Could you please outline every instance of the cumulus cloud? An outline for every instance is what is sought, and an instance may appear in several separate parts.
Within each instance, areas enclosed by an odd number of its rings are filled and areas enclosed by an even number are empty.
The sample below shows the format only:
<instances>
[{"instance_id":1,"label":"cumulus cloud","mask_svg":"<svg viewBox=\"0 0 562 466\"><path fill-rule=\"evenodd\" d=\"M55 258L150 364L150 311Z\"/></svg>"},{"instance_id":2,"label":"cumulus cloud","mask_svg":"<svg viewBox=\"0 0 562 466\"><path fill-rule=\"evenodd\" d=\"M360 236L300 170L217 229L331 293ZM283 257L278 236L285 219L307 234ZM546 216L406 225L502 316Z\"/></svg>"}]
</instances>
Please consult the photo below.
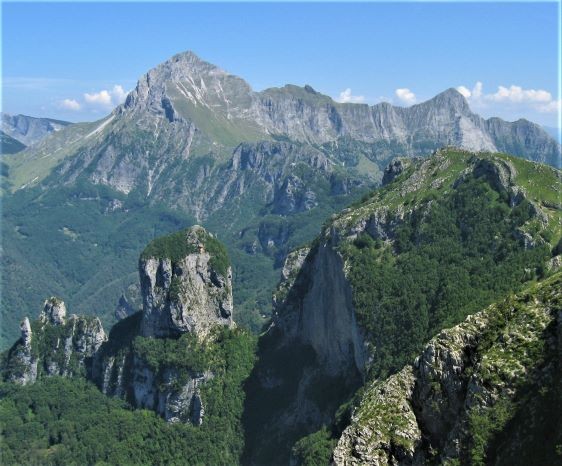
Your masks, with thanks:
<instances>
[{"instance_id":1,"label":"cumulus cloud","mask_svg":"<svg viewBox=\"0 0 562 466\"><path fill-rule=\"evenodd\" d=\"M111 109L125 101L127 93L121 85L115 85L111 90L103 89L98 92L88 93L84 93L81 99L67 98L59 102L59 106L67 110L78 111L78 110L107 111Z\"/></svg>"},{"instance_id":2,"label":"cumulus cloud","mask_svg":"<svg viewBox=\"0 0 562 466\"><path fill-rule=\"evenodd\" d=\"M115 85L112 90L102 90L98 92L90 94L91 93L84 93L84 99L86 103L92 106L102 107L109 108L113 107L121 103L125 100L126 93L121 85Z\"/></svg>"},{"instance_id":3,"label":"cumulus cloud","mask_svg":"<svg viewBox=\"0 0 562 466\"><path fill-rule=\"evenodd\" d=\"M339 97L338 102L343 103L361 103L365 100L364 96L356 96L352 95L352 92L350 88L346 89L340 93Z\"/></svg>"},{"instance_id":4,"label":"cumulus cloud","mask_svg":"<svg viewBox=\"0 0 562 466\"><path fill-rule=\"evenodd\" d=\"M483 86L482 82L477 82L472 89L468 89L467 87L463 86L458 86L457 89L466 99L478 99L482 96L482 92Z\"/></svg>"},{"instance_id":5,"label":"cumulus cloud","mask_svg":"<svg viewBox=\"0 0 562 466\"><path fill-rule=\"evenodd\" d=\"M406 104L410 105L415 103L416 101L416 97L415 95L410 89L406 88L399 88L395 90L396 97L397 96L398 97L400 101Z\"/></svg>"},{"instance_id":6,"label":"cumulus cloud","mask_svg":"<svg viewBox=\"0 0 562 466\"><path fill-rule=\"evenodd\" d=\"M512 85L508 88L500 85L496 93L488 95L487 98L494 101L499 102L506 101L515 103L528 102L535 103L533 102L548 103L552 101L552 95L545 90L525 89L519 86Z\"/></svg>"},{"instance_id":7,"label":"cumulus cloud","mask_svg":"<svg viewBox=\"0 0 562 466\"><path fill-rule=\"evenodd\" d=\"M537 110L542 113L557 113L562 111L562 99L558 99L560 100L553 100L549 102L542 104L537 105Z\"/></svg>"},{"instance_id":8,"label":"cumulus cloud","mask_svg":"<svg viewBox=\"0 0 562 466\"><path fill-rule=\"evenodd\" d=\"M483 86L482 82L477 82L472 89L462 85L456 88L470 103L476 106L484 107L491 104L504 104L513 107L520 106L544 113L553 113L559 111L560 107L560 100L554 100L551 93L542 89L526 89L520 86L515 85L507 86L499 85L496 92L484 94L483 90Z\"/></svg>"},{"instance_id":9,"label":"cumulus cloud","mask_svg":"<svg viewBox=\"0 0 562 466\"><path fill-rule=\"evenodd\" d=\"M64 99L64 100L60 102L60 106L65 109L75 111L80 110L81 106L79 102L74 99Z\"/></svg>"}]
</instances>

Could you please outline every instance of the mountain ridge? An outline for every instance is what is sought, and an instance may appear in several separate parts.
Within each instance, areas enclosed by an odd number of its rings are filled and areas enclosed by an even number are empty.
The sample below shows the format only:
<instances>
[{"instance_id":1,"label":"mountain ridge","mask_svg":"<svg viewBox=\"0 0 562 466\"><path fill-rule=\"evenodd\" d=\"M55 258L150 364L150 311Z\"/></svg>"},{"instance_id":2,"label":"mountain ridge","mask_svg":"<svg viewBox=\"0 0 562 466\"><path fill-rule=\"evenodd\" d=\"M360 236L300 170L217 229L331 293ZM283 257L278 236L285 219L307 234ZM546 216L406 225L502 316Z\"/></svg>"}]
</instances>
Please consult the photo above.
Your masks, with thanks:
<instances>
[{"instance_id":1,"label":"mountain ridge","mask_svg":"<svg viewBox=\"0 0 562 466\"><path fill-rule=\"evenodd\" d=\"M560 165L560 147L540 126L522 119L512 123L494 117L486 120L473 113L464 97L452 87L424 102L408 107L393 106L386 103L375 104L339 103L307 86L286 85L280 88L271 88L258 92L253 91L247 82L201 59L191 51L177 54L150 70L138 80L136 87L129 94L124 103L115 108L108 116L98 122L95 133L81 136L81 142L73 151L82 151L97 140L123 130L127 123L117 124L121 120L133 119L140 128L153 132L156 140L162 131L169 131L167 137L175 140L172 145L181 157L188 157L190 153L204 153L215 150L228 153L241 142L284 137L303 143L316 144L332 143L345 136L366 143L388 144L407 155L420 155L440 146L453 145L469 150L504 151L556 166ZM43 151L30 148L25 155L29 164L39 157L50 156ZM49 172L44 172L38 176L20 181L14 188L27 184L40 182ZM55 156L51 169L72 153ZM26 170L15 165L14 170Z\"/></svg>"},{"instance_id":2,"label":"mountain ridge","mask_svg":"<svg viewBox=\"0 0 562 466\"><path fill-rule=\"evenodd\" d=\"M54 132L59 131L65 127L72 124L71 122L49 118L41 117L34 117L20 114L11 115L2 111L1 118L1 127L3 132L25 145L28 146L35 144Z\"/></svg>"}]
</instances>

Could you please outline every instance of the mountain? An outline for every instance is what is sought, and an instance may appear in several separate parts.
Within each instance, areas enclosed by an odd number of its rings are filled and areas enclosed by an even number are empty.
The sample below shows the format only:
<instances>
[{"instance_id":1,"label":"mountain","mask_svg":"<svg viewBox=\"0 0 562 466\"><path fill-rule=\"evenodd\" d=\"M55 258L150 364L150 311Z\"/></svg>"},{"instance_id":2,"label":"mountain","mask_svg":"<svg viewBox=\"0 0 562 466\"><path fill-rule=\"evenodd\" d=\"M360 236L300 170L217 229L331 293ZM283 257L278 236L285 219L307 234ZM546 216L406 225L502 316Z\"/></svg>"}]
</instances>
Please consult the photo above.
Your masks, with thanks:
<instances>
[{"instance_id":1,"label":"mountain","mask_svg":"<svg viewBox=\"0 0 562 466\"><path fill-rule=\"evenodd\" d=\"M412 362L431 338L489 305L521 289L527 283L542 278L560 266L562 209L559 202L560 172L554 168L499 154L478 154L447 148L425 159L398 158L385 170L384 186L327 221L317 239L288 255L282 273L283 278L274 296L273 320L259 343L259 358L248 383L245 414L246 464L288 464L293 453L296 464L309 464L320 449L327 455L318 464L328 463L332 448L352 418L351 440L343 442L336 464L416 464L411 455L385 439L410 436L410 416L406 402L401 401L397 420L376 417L378 400L387 388L406 384L398 375L382 385L376 385ZM443 423L440 442L418 447L427 451L446 447L444 436L457 420L453 402L445 420L431 412L417 423L425 434ZM559 308L556 298L544 308L551 320ZM550 321L545 319L532 333L536 340ZM367 432L352 422L374 419ZM528 317L519 324L524 333ZM440 401L429 395L423 402ZM389 405L396 406L396 398L388 398ZM413 387L415 380L409 376L408 387Z\"/></svg>"},{"instance_id":2,"label":"mountain","mask_svg":"<svg viewBox=\"0 0 562 466\"><path fill-rule=\"evenodd\" d=\"M533 160L554 164L559 163L560 148L539 126L524 120L509 123L497 118L485 120L472 113L464 97L452 88L423 103L407 108L395 107L387 103L374 105L339 103L307 86L303 88L291 85L254 92L246 82L202 60L190 51L175 56L151 70L141 78L124 103L99 122L91 132L81 135L78 146L67 149L64 135L60 135L61 142L52 141L50 146L31 149L26 156L31 165L38 158L60 149L60 153L50 155L51 163L34 182L41 181L62 159L72 158L58 168L57 173L70 180L74 179L87 168L93 182L107 184L126 194L136 187L150 196L160 176L167 173L168 166L201 155L228 156L238 144L282 137L295 142L319 145L335 142L344 138L377 145L379 154L386 148L409 155L427 154L430 150L451 144L470 150L505 151ZM127 170L134 159L138 166ZM16 188L35 178L28 178Z\"/></svg>"},{"instance_id":3,"label":"mountain","mask_svg":"<svg viewBox=\"0 0 562 466\"><path fill-rule=\"evenodd\" d=\"M274 298L274 317L258 338L236 327L232 270L224 245L199 225L151 241L140 254L137 266L143 310L120 320L106 333L98 317L69 315L63 301L49 297L37 321L23 320L20 337L0 358L0 420L3 426L2 458L8 464L108 463L113 464L383 464L557 464L562 430L558 417L560 402L560 339L562 242L559 169L502 154L474 153L450 147L425 158L396 158L384 169L383 186L332 217L315 240L288 254Z\"/></svg>"},{"instance_id":4,"label":"mountain","mask_svg":"<svg viewBox=\"0 0 562 466\"><path fill-rule=\"evenodd\" d=\"M52 133L57 132L72 124L69 122L46 118L39 118L22 115L10 115L6 113L2 113L2 119L1 130L6 134L12 138L27 146L35 144L39 142Z\"/></svg>"},{"instance_id":5,"label":"mountain","mask_svg":"<svg viewBox=\"0 0 562 466\"><path fill-rule=\"evenodd\" d=\"M14 154L22 151L26 146L17 140L4 133L3 131L0 131L0 154Z\"/></svg>"},{"instance_id":6,"label":"mountain","mask_svg":"<svg viewBox=\"0 0 562 466\"><path fill-rule=\"evenodd\" d=\"M89 441L99 439L100 432L94 429L83 437L74 434L91 429L92 418L84 420L83 407L73 407L73 416L68 416L68 408L58 414L58 403L65 399L67 390L89 391L91 397L107 406L109 429L113 430L123 422L124 401L137 410L149 410L157 414L161 421L144 413L131 426L131 434L149 429L150 437L159 436L168 446L168 451L142 452L134 463L179 462L188 461L192 464L238 464L243 442L240 421L243 397L242 382L248 375L254 360L255 338L245 331L236 328L233 318L231 267L223 245L201 227L195 226L151 242L144 250L139 261L139 275L143 300L143 310L120 321L106 334L98 318L67 315L65 303L54 297L47 299L38 320L31 322L26 316L21 327L21 338L2 357L0 371L2 380L16 387L15 396L28 390L36 393L35 402L40 404L46 392L50 394L49 406L39 407L39 416L58 415L66 419L59 426L58 441L51 436L52 456L42 458L41 463L76 461L86 450L90 456L86 463L108 460L105 455L122 464L117 452L127 452L134 440L123 447L115 437L105 440L112 448L89 450ZM8 464L15 453L13 430L2 428L8 442L2 449L3 460ZM32 447L17 462L33 462L34 455L42 455ZM100 399L100 393L123 401L121 406ZM86 398L87 413L94 414L99 408ZM48 389L62 385L67 389L51 395ZM32 435L39 444L43 441L40 429ZM5 403L7 394L0 388L0 404ZM53 427L51 420L44 423L49 430ZM67 382L55 381L61 377L68 378ZM126 456L126 463L131 462L131 456ZM100 390L96 394L92 383Z\"/></svg>"},{"instance_id":7,"label":"mountain","mask_svg":"<svg viewBox=\"0 0 562 466\"><path fill-rule=\"evenodd\" d=\"M287 86L254 92L247 83L188 52L173 57L143 75L124 103L99 122L73 124L21 152L3 159L3 253L2 336L4 346L17 334L19 319L35 310L47 294L61 296L76 312L97 314L106 326L114 321L114 310L122 296L129 302L139 302L138 289L132 286L137 275L132 265L146 243L155 237L198 223L215 232L231 251L236 304L240 310L239 323L259 330L270 310L270 294L278 277L278 270L289 250L314 238L325 219L380 184L385 165L396 156L426 156L448 143L474 150L508 150L523 157L556 164L559 148L537 125L521 120L512 124L498 119L485 120L472 113L464 97L451 88L426 102L407 108L385 105L340 104L308 87Z\"/></svg>"}]
</instances>

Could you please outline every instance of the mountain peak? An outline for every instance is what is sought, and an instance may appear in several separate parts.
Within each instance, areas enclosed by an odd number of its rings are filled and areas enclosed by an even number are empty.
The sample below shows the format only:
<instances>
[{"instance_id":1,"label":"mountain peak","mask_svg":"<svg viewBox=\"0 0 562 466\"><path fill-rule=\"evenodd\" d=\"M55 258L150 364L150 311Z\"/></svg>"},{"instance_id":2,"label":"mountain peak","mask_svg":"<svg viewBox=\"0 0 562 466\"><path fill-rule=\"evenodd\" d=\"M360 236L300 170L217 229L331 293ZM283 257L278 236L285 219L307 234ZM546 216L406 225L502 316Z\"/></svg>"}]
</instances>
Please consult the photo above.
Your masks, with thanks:
<instances>
[{"instance_id":1,"label":"mountain peak","mask_svg":"<svg viewBox=\"0 0 562 466\"><path fill-rule=\"evenodd\" d=\"M161 76L167 79L180 80L203 76L211 74L219 74L226 75L227 73L215 65L208 62L202 59L192 51L188 50L174 55L170 58L149 71L149 74Z\"/></svg>"},{"instance_id":2,"label":"mountain peak","mask_svg":"<svg viewBox=\"0 0 562 466\"><path fill-rule=\"evenodd\" d=\"M457 89L453 88L449 88L444 91L438 94L426 102L431 102L439 104L444 104L452 106L458 108L465 108L469 110L468 103L466 99Z\"/></svg>"}]
</instances>

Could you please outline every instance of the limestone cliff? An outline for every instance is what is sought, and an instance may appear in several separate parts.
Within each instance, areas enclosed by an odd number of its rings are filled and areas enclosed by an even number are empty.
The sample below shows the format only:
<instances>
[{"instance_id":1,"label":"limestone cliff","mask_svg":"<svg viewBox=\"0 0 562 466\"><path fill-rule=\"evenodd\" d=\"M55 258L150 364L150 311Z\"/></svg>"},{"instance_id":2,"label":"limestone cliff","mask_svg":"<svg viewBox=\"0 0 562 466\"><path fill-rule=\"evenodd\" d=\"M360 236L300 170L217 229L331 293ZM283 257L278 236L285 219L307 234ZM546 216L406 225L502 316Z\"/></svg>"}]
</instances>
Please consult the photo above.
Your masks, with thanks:
<instances>
[{"instance_id":1,"label":"limestone cliff","mask_svg":"<svg viewBox=\"0 0 562 466\"><path fill-rule=\"evenodd\" d=\"M22 322L20 339L4 356L3 379L23 384L30 383L43 376L59 375L63 376L84 375L94 382L104 394L125 399L136 407L153 410L170 422L182 422L201 425L204 415L204 385L215 376L211 367L219 365L212 357L214 343L222 329L233 329L235 325L232 318L233 306L231 277L232 273L224 247L201 227L195 226L151 242L140 257L139 264L143 310L122 319L113 327L107 338L98 318L67 317L65 304L56 298L48 299L38 320L31 323L27 318Z\"/></svg>"},{"instance_id":2,"label":"limestone cliff","mask_svg":"<svg viewBox=\"0 0 562 466\"><path fill-rule=\"evenodd\" d=\"M203 338L217 325L232 326L232 275L231 268L224 264L213 267L213 262L226 261L226 257L217 257L225 254L215 238L210 235L201 227L196 226L174 235L156 240L148 246L143 253L139 265L139 270L144 311L141 332L143 336L166 337L174 337L187 332L193 333Z\"/></svg>"},{"instance_id":3,"label":"limestone cliff","mask_svg":"<svg viewBox=\"0 0 562 466\"><path fill-rule=\"evenodd\" d=\"M231 269L223 246L201 227L195 226L171 235L156 239L146 247L139 261L139 271L143 304L143 311L120 321L112 330L107 343L100 349L94 373L95 381L105 394L125 398L135 406L153 410L170 422L188 422L198 425L203 422L204 408L200 388L214 375L198 357L212 344L217 328L234 328L232 298Z\"/></svg>"},{"instance_id":4,"label":"limestone cliff","mask_svg":"<svg viewBox=\"0 0 562 466\"><path fill-rule=\"evenodd\" d=\"M345 429L334 452L333 459L335 465L421 465L430 463L447 464L460 460L464 464L473 464L486 458L489 462L510 464L509 459L522 441L528 444L532 437L528 432L526 438L502 440L500 435L508 424L527 403L535 403L551 391L560 394L560 340L562 301L562 274L558 273L544 282L468 318L464 323L442 332L429 343L415 362L389 378L369 385L352 417L351 425ZM535 429L549 420L536 414L527 418L528 428Z\"/></svg>"},{"instance_id":5,"label":"limestone cliff","mask_svg":"<svg viewBox=\"0 0 562 466\"><path fill-rule=\"evenodd\" d=\"M407 362L407 354L421 345L443 328L446 318L461 320L473 311L474 300L455 295L458 284L439 274L447 268L452 257L462 268L472 261L475 248L479 247L479 262L486 260L517 287L545 269L560 235L561 209L548 207L557 197L556 187L559 177L557 170L516 160L500 154L475 154L454 149L445 149L426 159L398 159L385 170L385 186L332 218L312 244L289 255L282 273L282 280L274 296L274 317L260 344L261 356L249 385L246 417L249 463L282 464L289 459L290 448L297 439L325 425L332 425L337 408L350 400L357 388L374 376L396 371ZM462 281L462 294L480 293L486 286L468 277ZM413 375L406 370L391 382L407 391ZM440 238L446 238L444 255L435 250ZM488 296L502 296L506 291L490 288ZM403 425L415 420L404 411ZM497 254L501 249L513 251L512 256ZM466 310L456 313L451 307L454 303ZM479 295L484 304L492 302L489 297ZM525 269L510 265L518 260ZM482 226L487 225L503 224L502 228ZM455 256L447 256L449 249L456 251ZM482 266L475 262L474 270ZM277 451L275 458L268 454Z\"/></svg>"},{"instance_id":6,"label":"limestone cliff","mask_svg":"<svg viewBox=\"0 0 562 466\"><path fill-rule=\"evenodd\" d=\"M65 304L54 296L45 301L44 308L40 315L38 320L31 323L26 316L21 326L21 338L8 352L6 356L7 361L4 370L4 379L23 384L35 382L38 377L58 375L67 376L90 374L93 359L100 346L107 340L99 318L86 317L73 315L67 317Z\"/></svg>"}]
</instances>

